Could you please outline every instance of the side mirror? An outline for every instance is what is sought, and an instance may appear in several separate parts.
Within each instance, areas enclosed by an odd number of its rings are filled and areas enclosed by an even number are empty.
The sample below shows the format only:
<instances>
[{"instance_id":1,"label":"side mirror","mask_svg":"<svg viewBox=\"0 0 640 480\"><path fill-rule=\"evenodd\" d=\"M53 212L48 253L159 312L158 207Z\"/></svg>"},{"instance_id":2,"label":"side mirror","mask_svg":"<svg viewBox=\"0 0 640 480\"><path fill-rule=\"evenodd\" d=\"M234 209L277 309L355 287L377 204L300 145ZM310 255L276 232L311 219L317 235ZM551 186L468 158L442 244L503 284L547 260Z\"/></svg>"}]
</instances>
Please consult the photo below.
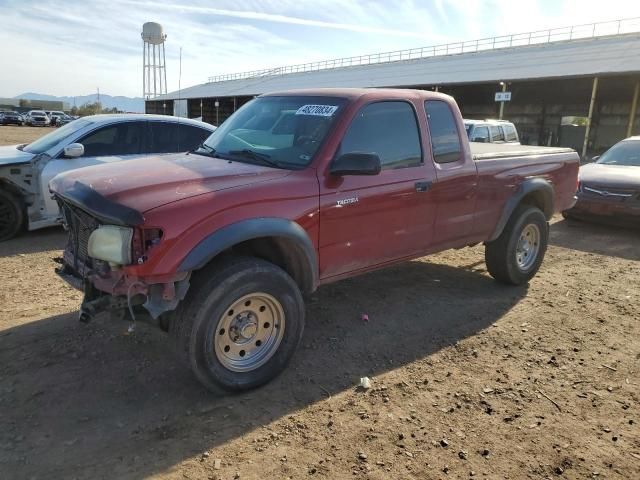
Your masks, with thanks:
<instances>
[{"instance_id":1,"label":"side mirror","mask_svg":"<svg viewBox=\"0 0 640 480\"><path fill-rule=\"evenodd\" d=\"M334 160L331 166L330 173L337 176L354 175L376 175L380 173L381 169L381 162L379 156L374 153L348 153L340 156Z\"/></svg>"},{"instance_id":2,"label":"side mirror","mask_svg":"<svg viewBox=\"0 0 640 480\"><path fill-rule=\"evenodd\" d=\"M67 145L64 149L63 153L66 158L74 158L81 157L84 153L84 146L79 143L74 143Z\"/></svg>"},{"instance_id":3,"label":"side mirror","mask_svg":"<svg viewBox=\"0 0 640 480\"><path fill-rule=\"evenodd\" d=\"M597 155L593 157L592 156L591 161L593 161L594 162L598 160L600 157L601 156Z\"/></svg>"}]
</instances>

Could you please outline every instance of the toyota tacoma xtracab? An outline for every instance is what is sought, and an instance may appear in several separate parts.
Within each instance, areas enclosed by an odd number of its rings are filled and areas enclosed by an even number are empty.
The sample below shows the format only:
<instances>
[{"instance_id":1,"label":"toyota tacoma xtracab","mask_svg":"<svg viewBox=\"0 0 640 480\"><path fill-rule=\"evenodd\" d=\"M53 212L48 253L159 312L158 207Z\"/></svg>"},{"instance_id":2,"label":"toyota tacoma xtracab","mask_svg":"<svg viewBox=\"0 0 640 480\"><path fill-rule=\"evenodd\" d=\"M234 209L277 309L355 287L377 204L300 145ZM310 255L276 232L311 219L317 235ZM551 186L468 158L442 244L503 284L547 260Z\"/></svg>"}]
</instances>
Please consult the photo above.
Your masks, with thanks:
<instances>
[{"instance_id":1,"label":"toyota tacoma xtracab","mask_svg":"<svg viewBox=\"0 0 640 480\"><path fill-rule=\"evenodd\" d=\"M262 95L243 106L193 152L85 168L55 177L49 186L63 213L69 237L59 274L85 291L80 315L85 321L104 310L120 318L145 311L173 336L179 351L201 382L210 389L244 390L263 384L283 370L301 340L305 319L304 295L327 283L442 250L484 243L487 270L499 282L523 285L537 273L547 248L548 221L554 213L569 209L575 201L579 157L570 149L469 143L459 109L452 97L427 91L374 89L315 89Z\"/></svg>"}]
</instances>

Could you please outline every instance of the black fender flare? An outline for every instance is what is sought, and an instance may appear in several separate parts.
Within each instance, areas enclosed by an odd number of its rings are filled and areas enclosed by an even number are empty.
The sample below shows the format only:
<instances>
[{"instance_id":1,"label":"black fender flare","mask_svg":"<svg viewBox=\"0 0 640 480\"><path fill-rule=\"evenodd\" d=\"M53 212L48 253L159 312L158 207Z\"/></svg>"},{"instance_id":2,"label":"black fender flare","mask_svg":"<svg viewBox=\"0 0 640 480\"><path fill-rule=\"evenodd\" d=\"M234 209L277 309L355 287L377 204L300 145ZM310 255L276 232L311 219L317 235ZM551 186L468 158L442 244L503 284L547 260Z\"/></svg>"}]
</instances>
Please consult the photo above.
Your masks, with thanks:
<instances>
[{"instance_id":1,"label":"black fender flare","mask_svg":"<svg viewBox=\"0 0 640 480\"><path fill-rule=\"evenodd\" d=\"M508 199L503 208L503 210L495 229L488 241L492 241L496 239L500 236L511 216L515 210L525 197L533 193L539 192L543 201L542 210L548 220L550 220L554 211L554 189L552 184L548 181L542 178L530 178L524 180L519 186L517 190L512 197Z\"/></svg>"},{"instance_id":2,"label":"black fender flare","mask_svg":"<svg viewBox=\"0 0 640 480\"><path fill-rule=\"evenodd\" d=\"M200 269L210 262L214 257L236 245L246 241L261 238L286 239L293 248L286 252L289 258L295 263L294 270L299 273L300 286L305 293L313 292L317 288L319 275L317 253L311 240L304 229L297 223L291 220L274 217L262 217L244 220L220 228L203 239L187 254L178 267L178 272L187 272Z\"/></svg>"}]
</instances>

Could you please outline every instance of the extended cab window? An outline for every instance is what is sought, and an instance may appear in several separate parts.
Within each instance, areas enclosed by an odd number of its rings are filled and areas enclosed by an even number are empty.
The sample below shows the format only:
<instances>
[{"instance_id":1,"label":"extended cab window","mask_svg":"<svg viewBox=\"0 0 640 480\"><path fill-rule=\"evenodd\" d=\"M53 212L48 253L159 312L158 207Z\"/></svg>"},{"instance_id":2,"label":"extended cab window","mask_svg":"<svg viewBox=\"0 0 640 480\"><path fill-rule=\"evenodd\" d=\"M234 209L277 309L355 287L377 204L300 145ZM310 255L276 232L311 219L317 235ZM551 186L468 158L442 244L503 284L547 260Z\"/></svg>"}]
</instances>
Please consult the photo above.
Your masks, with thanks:
<instances>
[{"instance_id":1,"label":"extended cab window","mask_svg":"<svg viewBox=\"0 0 640 480\"><path fill-rule=\"evenodd\" d=\"M439 100L433 101L426 101L425 104L431 137L434 161L438 163L445 163L458 161L461 157L461 145L458 130L453 113L447 103Z\"/></svg>"},{"instance_id":2,"label":"extended cab window","mask_svg":"<svg viewBox=\"0 0 640 480\"><path fill-rule=\"evenodd\" d=\"M90 133L79 141L84 147L85 151L84 156L92 157L97 156L131 155L141 153L141 146L144 136L144 122L125 122L104 127Z\"/></svg>"},{"instance_id":3,"label":"extended cab window","mask_svg":"<svg viewBox=\"0 0 640 480\"><path fill-rule=\"evenodd\" d=\"M341 143L340 153L376 153L380 158L382 169L391 169L409 167L420 165L422 161L422 153L419 132L416 118L413 108L409 103L401 101L385 101L367 105L361 109L353 120Z\"/></svg>"}]
</instances>

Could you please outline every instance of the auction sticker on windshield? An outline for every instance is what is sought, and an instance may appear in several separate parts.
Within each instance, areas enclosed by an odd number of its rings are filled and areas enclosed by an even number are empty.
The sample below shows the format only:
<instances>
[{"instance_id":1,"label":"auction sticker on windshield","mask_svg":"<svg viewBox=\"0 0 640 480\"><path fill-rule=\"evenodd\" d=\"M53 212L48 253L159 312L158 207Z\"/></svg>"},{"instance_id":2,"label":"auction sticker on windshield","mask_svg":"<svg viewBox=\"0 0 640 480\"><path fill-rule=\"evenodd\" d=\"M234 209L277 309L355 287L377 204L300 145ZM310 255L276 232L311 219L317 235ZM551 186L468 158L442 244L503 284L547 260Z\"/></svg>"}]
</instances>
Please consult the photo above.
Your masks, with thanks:
<instances>
[{"instance_id":1,"label":"auction sticker on windshield","mask_svg":"<svg viewBox=\"0 0 640 480\"><path fill-rule=\"evenodd\" d=\"M338 108L338 106L328 105L303 105L296 111L296 115L302 115L325 116L329 117L333 115Z\"/></svg>"}]
</instances>

